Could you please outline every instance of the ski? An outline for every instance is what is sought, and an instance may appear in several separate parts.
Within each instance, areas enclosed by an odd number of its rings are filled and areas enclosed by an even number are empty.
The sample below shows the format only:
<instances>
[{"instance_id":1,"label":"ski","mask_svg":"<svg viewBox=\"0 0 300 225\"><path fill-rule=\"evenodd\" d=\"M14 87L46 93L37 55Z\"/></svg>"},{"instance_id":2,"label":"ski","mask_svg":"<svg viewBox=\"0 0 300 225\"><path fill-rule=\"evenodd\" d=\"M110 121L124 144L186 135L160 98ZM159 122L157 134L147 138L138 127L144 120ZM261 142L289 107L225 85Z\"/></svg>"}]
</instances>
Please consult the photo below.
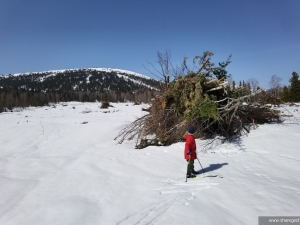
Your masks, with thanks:
<instances>
[{"instance_id":1,"label":"ski","mask_svg":"<svg viewBox=\"0 0 300 225\"><path fill-rule=\"evenodd\" d=\"M206 173L202 174L195 175L195 177L189 178L187 179L192 179L199 178L197 179L202 178L222 178L224 177L220 174L204 174Z\"/></svg>"},{"instance_id":2,"label":"ski","mask_svg":"<svg viewBox=\"0 0 300 225\"><path fill-rule=\"evenodd\" d=\"M206 177L211 178L209 177L213 178L215 177L216 178L223 178L223 176L219 174L199 174L198 176L197 174L195 178L208 178Z\"/></svg>"}]
</instances>

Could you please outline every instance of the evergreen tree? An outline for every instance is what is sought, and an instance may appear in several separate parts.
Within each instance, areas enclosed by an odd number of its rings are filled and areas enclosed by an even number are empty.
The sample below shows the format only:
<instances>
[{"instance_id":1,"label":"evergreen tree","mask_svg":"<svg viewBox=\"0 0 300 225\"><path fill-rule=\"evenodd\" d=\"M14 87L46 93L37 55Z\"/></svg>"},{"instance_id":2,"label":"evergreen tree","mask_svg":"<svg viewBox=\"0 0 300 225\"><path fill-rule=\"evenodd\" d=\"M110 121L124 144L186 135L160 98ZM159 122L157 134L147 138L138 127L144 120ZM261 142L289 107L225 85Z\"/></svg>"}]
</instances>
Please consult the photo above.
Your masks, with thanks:
<instances>
[{"instance_id":1,"label":"evergreen tree","mask_svg":"<svg viewBox=\"0 0 300 225\"><path fill-rule=\"evenodd\" d=\"M290 101L293 102L300 102L300 85L299 76L295 71L294 73L293 71L292 76L289 81L291 83L290 94Z\"/></svg>"},{"instance_id":2,"label":"evergreen tree","mask_svg":"<svg viewBox=\"0 0 300 225\"><path fill-rule=\"evenodd\" d=\"M287 86L284 86L283 89L281 96L281 100L284 102L289 102L290 100L290 95L289 90Z\"/></svg>"},{"instance_id":3,"label":"evergreen tree","mask_svg":"<svg viewBox=\"0 0 300 225\"><path fill-rule=\"evenodd\" d=\"M227 72L225 69L230 63L231 55L230 55L227 60L226 62L219 63L219 67L214 68L213 73L219 80L224 79L225 81L228 77Z\"/></svg>"}]
</instances>

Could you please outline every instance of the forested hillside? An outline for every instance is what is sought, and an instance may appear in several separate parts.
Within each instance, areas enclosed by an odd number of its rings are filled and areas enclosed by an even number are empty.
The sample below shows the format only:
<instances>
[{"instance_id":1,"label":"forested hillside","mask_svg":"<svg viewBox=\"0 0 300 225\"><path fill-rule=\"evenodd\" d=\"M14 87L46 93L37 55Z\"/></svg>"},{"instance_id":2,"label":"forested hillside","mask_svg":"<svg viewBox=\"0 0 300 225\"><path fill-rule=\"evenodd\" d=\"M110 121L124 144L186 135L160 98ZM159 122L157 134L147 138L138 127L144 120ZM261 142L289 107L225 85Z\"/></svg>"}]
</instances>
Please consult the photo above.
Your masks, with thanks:
<instances>
[{"instance_id":1,"label":"forested hillside","mask_svg":"<svg viewBox=\"0 0 300 225\"><path fill-rule=\"evenodd\" d=\"M158 90L159 82L151 78L125 70L109 69L90 68L88 69L80 69L53 71L10 75L0 76L0 111L6 108L10 109L17 106L25 107L30 105L33 106L39 106L47 104L50 102L69 101L112 101L116 102L131 101L140 101L147 102L154 94Z\"/></svg>"}]
</instances>

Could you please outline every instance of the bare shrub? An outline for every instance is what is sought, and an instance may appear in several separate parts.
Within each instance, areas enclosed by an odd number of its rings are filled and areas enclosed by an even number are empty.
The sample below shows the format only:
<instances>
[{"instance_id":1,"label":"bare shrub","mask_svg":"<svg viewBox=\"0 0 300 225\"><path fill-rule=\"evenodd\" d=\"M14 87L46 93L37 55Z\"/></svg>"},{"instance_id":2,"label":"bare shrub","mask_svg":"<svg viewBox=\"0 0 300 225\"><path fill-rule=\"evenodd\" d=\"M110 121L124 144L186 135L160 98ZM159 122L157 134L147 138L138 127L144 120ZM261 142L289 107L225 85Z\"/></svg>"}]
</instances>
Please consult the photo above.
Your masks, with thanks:
<instances>
[{"instance_id":1,"label":"bare shrub","mask_svg":"<svg viewBox=\"0 0 300 225\"><path fill-rule=\"evenodd\" d=\"M109 102L102 102L101 105L100 109L101 108L102 109L106 109L110 107L112 107Z\"/></svg>"}]
</instances>

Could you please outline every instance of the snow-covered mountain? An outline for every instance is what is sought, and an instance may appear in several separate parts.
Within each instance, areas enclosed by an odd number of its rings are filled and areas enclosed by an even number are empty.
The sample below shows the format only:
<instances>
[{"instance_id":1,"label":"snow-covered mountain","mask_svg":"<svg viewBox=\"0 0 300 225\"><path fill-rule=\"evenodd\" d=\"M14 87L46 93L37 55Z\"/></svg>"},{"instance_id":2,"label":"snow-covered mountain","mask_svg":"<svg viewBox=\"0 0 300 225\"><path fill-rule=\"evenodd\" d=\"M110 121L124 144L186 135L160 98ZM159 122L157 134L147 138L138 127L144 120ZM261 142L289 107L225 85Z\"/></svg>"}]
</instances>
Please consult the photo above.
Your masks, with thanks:
<instances>
[{"instance_id":1,"label":"snow-covered mountain","mask_svg":"<svg viewBox=\"0 0 300 225\"><path fill-rule=\"evenodd\" d=\"M49 71L24 73L4 75L0 76L0 91L24 90L45 91L43 92L52 91L86 91L97 92L112 91L124 93L128 93L138 91L142 89L155 90L159 84L158 81L144 75L130 71L118 69L104 68L85 68L83 69L53 70Z\"/></svg>"}]
</instances>

